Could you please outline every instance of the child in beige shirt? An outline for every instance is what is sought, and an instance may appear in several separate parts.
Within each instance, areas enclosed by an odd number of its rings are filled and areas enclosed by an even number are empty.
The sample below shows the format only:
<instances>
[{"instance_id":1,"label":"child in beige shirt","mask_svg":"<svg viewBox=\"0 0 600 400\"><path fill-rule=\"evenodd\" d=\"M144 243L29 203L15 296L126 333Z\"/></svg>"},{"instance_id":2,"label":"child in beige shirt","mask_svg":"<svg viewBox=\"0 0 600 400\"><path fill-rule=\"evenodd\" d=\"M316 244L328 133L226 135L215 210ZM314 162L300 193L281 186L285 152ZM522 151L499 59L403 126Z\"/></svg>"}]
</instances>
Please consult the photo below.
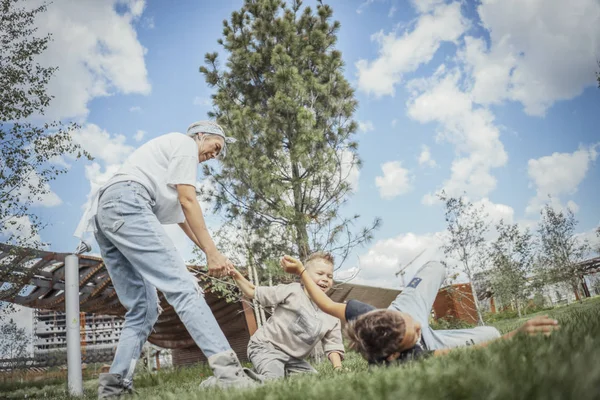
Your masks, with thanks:
<instances>
[{"instance_id":1,"label":"child in beige shirt","mask_svg":"<svg viewBox=\"0 0 600 400\"><path fill-rule=\"evenodd\" d=\"M260 286L256 287L243 277L239 271L234 270L230 273L245 297L256 300L264 307L274 307L274 312L264 325L257 330L250 340L248 347L248 356L257 372L267 379L281 378L296 373L317 372L305 359L319 342L322 342L325 353L335 369L340 369L344 353L340 320L321 311L311 299L300 283L272 286ZM333 284L333 256L325 253L313 253L305 262L306 272L323 292L327 292Z\"/></svg>"}]
</instances>

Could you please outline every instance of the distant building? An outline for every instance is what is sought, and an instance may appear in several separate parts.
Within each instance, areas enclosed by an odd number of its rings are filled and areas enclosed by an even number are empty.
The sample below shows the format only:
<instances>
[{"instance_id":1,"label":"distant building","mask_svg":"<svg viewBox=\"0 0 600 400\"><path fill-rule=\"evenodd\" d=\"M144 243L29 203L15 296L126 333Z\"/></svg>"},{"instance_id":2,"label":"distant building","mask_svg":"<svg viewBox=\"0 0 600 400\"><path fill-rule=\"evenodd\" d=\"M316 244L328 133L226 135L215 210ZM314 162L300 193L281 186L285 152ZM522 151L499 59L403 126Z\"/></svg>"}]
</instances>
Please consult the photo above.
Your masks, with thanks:
<instances>
[{"instance_id":1,"label":"distant building","mask_svg":"<svg viewBox=\"0 0 600 400\"><path fill-rule=\"evenodd\" d=\"M80 319L81 331L81 345L83 362L87 363L111 361L118 342L123 323L122 318L111 316L99 316L92 314L81 313ZM34 357L36 365L61 365L66 358L66 351L67 345L66 340L67 332L66 315L62 312L39 310L35 310L33 331L34 337Z\"/></svg>"}]
</instances>

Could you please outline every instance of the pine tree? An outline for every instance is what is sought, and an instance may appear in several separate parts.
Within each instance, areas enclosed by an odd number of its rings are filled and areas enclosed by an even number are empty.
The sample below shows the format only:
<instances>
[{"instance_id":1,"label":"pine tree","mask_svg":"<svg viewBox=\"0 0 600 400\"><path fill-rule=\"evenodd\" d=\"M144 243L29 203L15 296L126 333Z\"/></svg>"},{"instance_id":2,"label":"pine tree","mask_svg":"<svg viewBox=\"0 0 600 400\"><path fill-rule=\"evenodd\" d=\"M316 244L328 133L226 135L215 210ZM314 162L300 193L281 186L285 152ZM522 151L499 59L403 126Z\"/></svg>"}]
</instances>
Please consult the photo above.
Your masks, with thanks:
<instances>
[{"instance_id":1,"label":"pine tree","mask_svg":"<svg viewBox=\"0 0 600 400\"><path fill-rule=\"evenodd\" d=\"M282 0L246 0L240 10L232 13L230 21L224 21L223 36L218 42L228 54L226 68L220 70L217 53L205 54L205 64L200 69L208 84L217 90L212 96L214 110L208 115L216 119L237 142L228 146L228 153L219 170L206 165L204 171L216 188L206 193L214 200L216 210L224 212L226 218L250 233L246 241L254 262L261 264L286 252L305 258L311 251L324 250L336 253L342 262L353 247L368 242L379 220L356 233L352 229L359 216L341 217L340 208L353 192L349 175L361 165L354 136L358 127L352 116L357 106L352 88L343 75L343 62L341 52L335 49L340 22L331 22L333 11L328 5L319 4L315 14L310 7L302 8L302 1L296 0L289 6Z\"/></svg>"}]
</instances>

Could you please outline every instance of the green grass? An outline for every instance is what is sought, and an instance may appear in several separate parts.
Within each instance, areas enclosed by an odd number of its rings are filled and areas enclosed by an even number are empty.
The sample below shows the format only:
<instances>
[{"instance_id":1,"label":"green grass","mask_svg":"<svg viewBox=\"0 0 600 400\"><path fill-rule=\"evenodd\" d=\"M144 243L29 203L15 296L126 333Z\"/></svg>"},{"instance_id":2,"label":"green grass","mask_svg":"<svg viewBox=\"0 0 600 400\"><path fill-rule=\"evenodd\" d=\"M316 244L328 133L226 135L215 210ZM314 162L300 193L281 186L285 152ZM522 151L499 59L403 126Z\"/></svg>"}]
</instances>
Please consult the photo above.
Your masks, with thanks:
<instances>
[{"instance_id":1,"label":"green grass","mask_svg":"<svg viewBox=\"0 0 600 400\"><path fill-rule=\"evenodd\" d=\"M463 348L445 356L392 368L380 368L369 371L365 362L353 353L349 353L344 364L347 371L335 373L327 363L318 364L319 376L299 376L267 384L252 390L199 390L198 383L210 373L204 366L161 372L153 375L139 374L134 382L139 396L145 400L156 399L184 400L189 399L242 399L246 400L311 399L470 399L600 399L600 297L579 303L543 312L559 320L562 328L550 337L529 337L519 336L509 341L499 341L484 349ZM64 385L23 389L0 395L4 398L67 398ZM504 333L518 326L532 314L520 320L503 320L494 324ZM97 380L85 381L85 398L96 398Z\"/></svg>"}]
</instances>

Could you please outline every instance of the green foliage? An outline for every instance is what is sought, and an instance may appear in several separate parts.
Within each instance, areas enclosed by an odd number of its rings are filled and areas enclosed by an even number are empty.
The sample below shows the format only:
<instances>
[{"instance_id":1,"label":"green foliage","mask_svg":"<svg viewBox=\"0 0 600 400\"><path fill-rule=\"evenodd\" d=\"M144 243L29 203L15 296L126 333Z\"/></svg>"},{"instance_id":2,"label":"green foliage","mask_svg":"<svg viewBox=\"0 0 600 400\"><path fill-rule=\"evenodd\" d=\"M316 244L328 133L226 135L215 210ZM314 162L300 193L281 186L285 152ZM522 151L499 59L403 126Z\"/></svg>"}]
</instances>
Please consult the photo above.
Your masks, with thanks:
<instances>
[{"instance_id":1,"label":"green foliage","mask_svg":"<svg viewBox=\"0 0 600 400\"><path fill-rule=\"evenodd\" d=\"M19 0L0 0L0 190L0 225L6 242L38 248L44 244L39 240L38 232L44 225L30 209L35 202L40 201L51 191L48 183L67 170L52 163L53 160L67 153L78 158L83 155L90 157L77 144L72 143L70 133L77 125L64 126L59 122L46 123L40 126L31 122L33 118L43 115L52 98L46 91L46 87L57 67L43 67L34 60L45 51L51 35L43 37L35 36L34 22L36 15L46 11L46 4L41 5L32 9L28 7L18 7Z\"/></svg>"},{"instance_id":2,"label":"green foliage","mask_svg":"<svg viewBox=\"0 0 600 400\"><path fill-rule=\"evenodd\" d=\"M31 341L31 337L23 328L19 328L14 320L11 319L0 326L0 359L9 360L7 366L11 368L18 368L26 365L28 353L28 347Z\"/></svg>"},{"instance_id":3,"label":"green foliage","mask_svg":"<svg viewBox=\"0 0 600 400\"><path fill-rule=\"evenodd\" d=\"M355 353L349 352L344 363L345 372L335 373L327 361L316 366L320 375L295 377L270 383L253 390L199 390L198 383L208 375L208 370L202 366L161 372L151 378L145 375L138 376L135 381L139 397L149 400L156 399L186 400L191 399L238 399L242 400L265 399L389 399L395 398L446 399L595 399L600 381L600 339L597 334L600 330L600 297L566 307L560 307L546 313L560 321L561 329L548 338L518 336L508 341L499 341L483 349L465 348L456 350L448 355L393 368L379 368L369 371L366 362ZM65 385L5 393L6 398L27 398L66 399ZM521 325L525 321L512 319L495 323L503 334ZM85 398L96 399L97 380L85 382Z\"/></svg>"},{"instance_id":4,"label":"green foliage","mask_svg":"<svg viewBox=\"0 0 600 400\"><path fill-rule=\"evenodd\" d=\"M580 240L574 233L578 222L570 209L557 211L550 204L546 204L541 213L541 220L538 226L538 230L540 245L540 252L538 264L538 275L547 283L566 283L579 290L582 275L584 271L579 263L589 256L591 249L588 242Z\"/></svg>"},{"instance_id":5,"label":"green foliage","mask_svg":"<svg viewBox=\"0 0 600 400\"><path fill-rule=\"evenodd\" d=\"M494 294L503 304L515 304L519 316L521 316L521 311L530 293L530 286L527 279L532 273L534 262L534 247L533 237L527 229L523 233L517 224L505 224L502 219L496 227L499 236L491 246L490 255L492 265L490 281Z\"/></svg>"},{"instance_id":6,"label":"green foliage","mask_svg":"<svg viewBox=\"0 0 600 400\"><path fill-rule=\"evenodd\" d=\"M442 250L446 256L457 261L458 265L467 276L471 284L472 292L479 321L479 324L483 325L483 319L481 309L479 305L477 292L474 277L482 270L485 263L487 254L485 235L489 229L489 225L486 221L487 214L485 214L482 207L477 207L465 197L453 197L446 195L444 190L437 196L445 205L445 218L448 233L446 241L442 244Z\"/></svg>"},{"instance_id":7,"label":"green foliage","mask_svg":"<svg viewBox=\"0 0 600 400\"><path fill-rule=\"evenodd\" d=\"M369 241L379 221L355 234L352 226L360 216L340 217L339 210L353 192L349 179L352 170L361 167L354 137L358 126L352 117L357 105L352 88L342 74L344 65L340 51L335 49L340 23L331 21L333 12L330 6L319 4L315 12L298 0L288 3L280 0L246 0L240 10L232 13L231 18L223 22L223 36L218 42L228 56L224 69L220 68L217 53L205 54L206 66L199 68L209 85L216 89L212 97L214 109L209 115L217 120L237 142L228 147L228 155L218 169L205 165L205 173L213 181L215 189L204 192L214 200L216 211L223 211L232 224L248 262L261 266L268 260L286 253L306 257L311 251L324 250L336 253L344 259L352 247Z\"/></svg>"}]
</instances>

